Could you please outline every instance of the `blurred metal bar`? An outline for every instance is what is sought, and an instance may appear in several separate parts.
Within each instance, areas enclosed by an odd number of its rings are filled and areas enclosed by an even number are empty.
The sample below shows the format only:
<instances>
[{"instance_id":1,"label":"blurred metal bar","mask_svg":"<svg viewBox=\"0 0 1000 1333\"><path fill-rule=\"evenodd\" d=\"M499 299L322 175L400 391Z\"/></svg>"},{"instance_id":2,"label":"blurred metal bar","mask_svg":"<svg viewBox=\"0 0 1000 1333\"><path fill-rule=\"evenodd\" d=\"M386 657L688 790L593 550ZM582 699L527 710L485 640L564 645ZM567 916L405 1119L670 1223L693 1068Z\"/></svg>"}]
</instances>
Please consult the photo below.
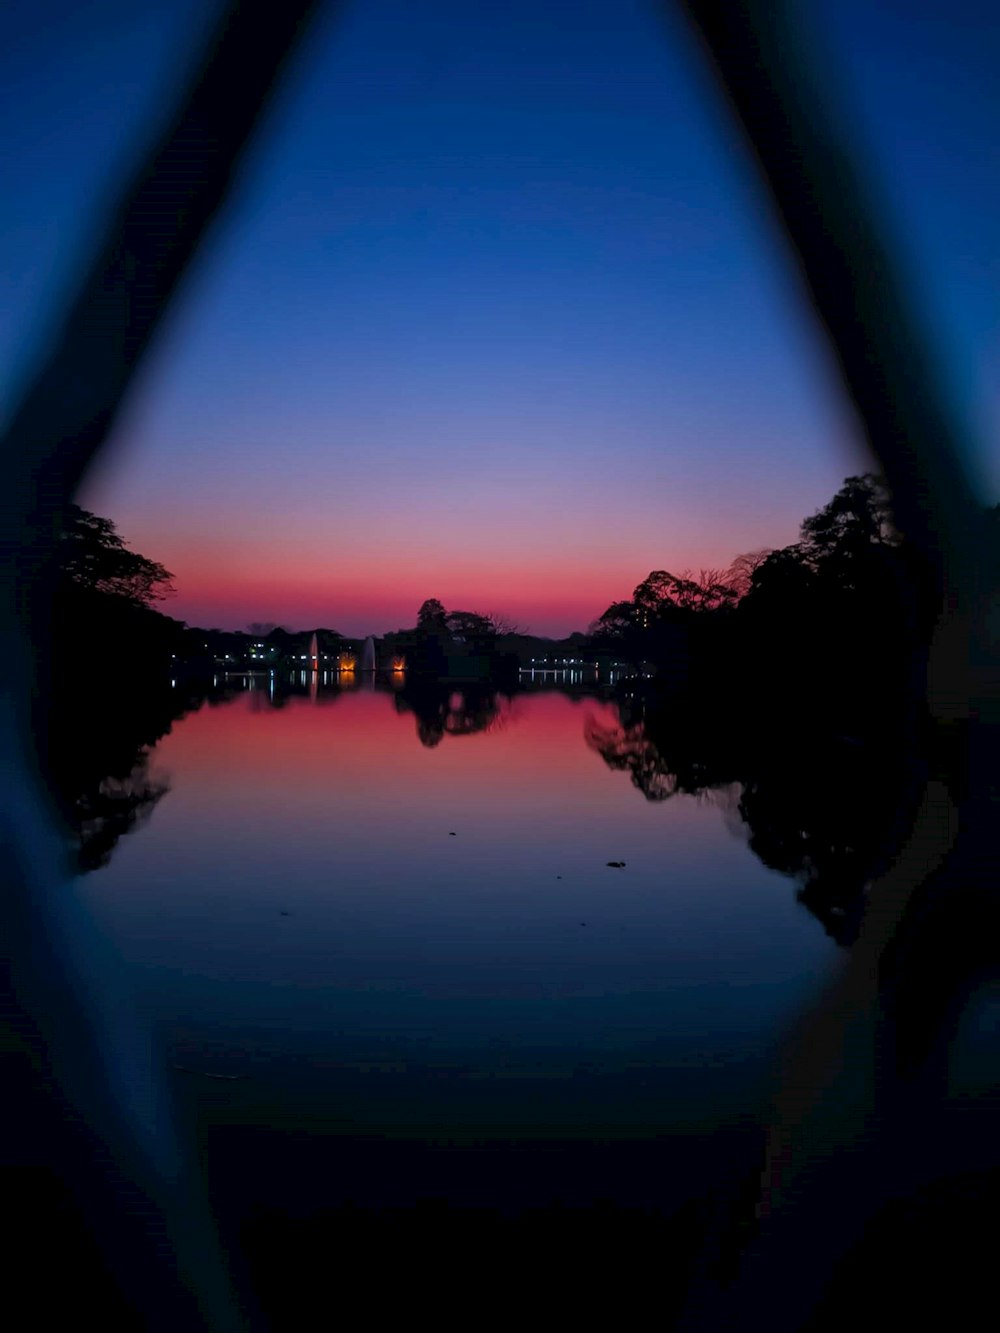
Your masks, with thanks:
<instances>
[{"instance_id":1,"label":"blurred metal bar","mask_svg":"<svg viewBox=\"0 0 1000 1333\"><path fill-rule=\"evenodd\" d=\"M907 291L909 285L857 140L849 130L851 118L832 87L829 59L821 64L815 44L790 14L802 10L781 0L682 0L708 51L725 94L741 122L769 192L876 459L892 490L897 521L910 542L920 549L962 597L969 586L976 558L970 524L977 504L964 466L973 453L955 406L948 401L939 364Z\"/></svg>"},{"instance_id":2,"label":"blurred metal bar","mask_svg":"<svg viewBox=\"0 0 1000 1333\"><path fill-rule=\"evenodd\" d=\"M41 1046L59 1120L71 1139L60 1160L122 1289L149 1330L242 1329L246 1318L233 1294L194 1158L178 1144L159 1067L107 945L77 902L40 763L46 723L49 617L59 525L85 470L108 437L139 366L199 246L229 194L264 106L317 8L316 0L238 0L228 5L163 134L154 143L117 203L44 357L21 396L3 440L4 503L0 510L0 625L5 632L0 699L0 763L5 793L0 839L4 884L2 924L9 952L12 1021Z\"/></svg>"},{"instance_id":3,"label":"blurred metal bar","mask_svg":"<svg viewBox=\"0 0 1000 1333\"><path fill-rule=\"evenodd\" d=\"M761 1232L738 1285L722 1300L701 1288L688 1315L693 1328L752 1327L760 1319L773 1330L800 1329L815 1309L838 1261L885 1199L912 1188L939 1145L948 1032L982 961L934 958L933 943L943 929L954 943L972 928L970 911L988 922L997 870L996 842L982 796L996 777L995 649L984 622L977 545L982 512L965 466L973 450L914 306L861 152L817 53L783 0L683 0L684 7L741 125L877 463L890 484L898 527L922 558L940 596L942 611L931 650L928 703L938 721L969 723L971 792L965 800L940 781L928 782L913 832L891 873L872 886L862 936L839 976L802 1021L790 1044L775 1110L760 1203ZM908 1153L903 1146L924 1131L921 1147Z\"/></svg>"}]
</instances>

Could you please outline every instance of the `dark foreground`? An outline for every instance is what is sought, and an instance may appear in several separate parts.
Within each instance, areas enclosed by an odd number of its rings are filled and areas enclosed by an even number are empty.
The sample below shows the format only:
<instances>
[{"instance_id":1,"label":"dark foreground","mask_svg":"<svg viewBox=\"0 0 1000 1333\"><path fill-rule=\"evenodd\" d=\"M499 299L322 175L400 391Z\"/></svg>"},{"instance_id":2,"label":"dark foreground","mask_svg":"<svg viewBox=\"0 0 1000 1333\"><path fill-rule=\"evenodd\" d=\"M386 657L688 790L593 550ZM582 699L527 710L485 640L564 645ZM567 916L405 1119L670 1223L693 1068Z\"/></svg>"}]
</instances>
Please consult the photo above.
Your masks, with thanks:
<instances>
[{"instance_id":1,"label":"dark foreground","mask_svg":"<svg viewBox=\"0 0 1000 1333\"><path fill-rule=\"evenodd\" d=\"M566 1326L678 1327L694 1284L724 1285L736 1271L740 1252L754 1234L753 1210L762 1137L750 1124L729 1126L712 1136L676 1136L651 1141L535 1140L451 1143L218 1126L201 1134L200 1153L236 1280L245 1298L249 1329L332 1329L360 1318L382 1328L392 1321L417 1321L441 1329ZM881 1210L806 1329L813 1333L850 1323L898 1325L903 1319L962 1324L989 1295L995 1240L994 1204L1000 1172L962 1172ZM23 1290L32 1328L66 1328L85 1317L107 1331L144 1328L118 1294L68 1192L51 1169L33 1164L31 1144L51 1150L67 1133L37 1097L7 1111L33 1132L21 1139L20 1163L7 1173L8 1297L15 1306ZM742 1311L738 1327L766 1327L767 1311Z\"/></svg>"}]
</instances>

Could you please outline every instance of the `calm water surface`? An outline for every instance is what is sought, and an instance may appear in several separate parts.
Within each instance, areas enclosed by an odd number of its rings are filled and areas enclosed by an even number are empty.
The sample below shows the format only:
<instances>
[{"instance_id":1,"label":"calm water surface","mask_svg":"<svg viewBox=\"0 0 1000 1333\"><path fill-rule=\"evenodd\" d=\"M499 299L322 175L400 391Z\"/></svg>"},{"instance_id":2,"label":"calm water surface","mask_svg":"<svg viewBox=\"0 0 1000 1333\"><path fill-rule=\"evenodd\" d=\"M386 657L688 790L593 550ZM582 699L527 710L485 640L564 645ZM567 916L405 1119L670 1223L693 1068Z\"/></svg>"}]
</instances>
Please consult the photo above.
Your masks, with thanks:
<instances>
[{"instance_id":1,"label":"calm water surface","mask_svg":"<svg viewBox=\"0 0 1000 1333\"><path fill-rule=\"evenodd\" d=\"M613 705L554 692L517 695L481 731L445 735L398 708L390 692L360 690L293 698L275 709L260 689L186 716L158 745L151 765L172 787L143 829L120 843L109 866L79 881L81 891L132 969L139 1003L165 1045L175 1080L223 1119L404 1135L425 1133L660 1135L680 1127L728 1122L756 1111L775 1041L834 963L835 947L796 899L789 880L764 868L740 837L734 791L650 802L584 743L588 719L617 724Z\"/></svg>"}]
</instances>

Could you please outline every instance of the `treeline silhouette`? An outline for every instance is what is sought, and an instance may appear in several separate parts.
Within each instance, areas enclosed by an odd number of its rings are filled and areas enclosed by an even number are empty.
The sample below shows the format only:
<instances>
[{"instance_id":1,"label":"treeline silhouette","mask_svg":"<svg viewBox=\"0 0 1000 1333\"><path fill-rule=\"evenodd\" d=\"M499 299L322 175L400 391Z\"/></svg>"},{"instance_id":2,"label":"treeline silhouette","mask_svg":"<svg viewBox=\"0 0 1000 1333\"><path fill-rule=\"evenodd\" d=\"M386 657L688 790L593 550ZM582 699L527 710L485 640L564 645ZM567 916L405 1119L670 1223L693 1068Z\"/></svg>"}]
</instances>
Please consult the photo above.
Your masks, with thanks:
<instances>
[{"instance_id":1,"label":"treeline silhouette","mask_svg":"<svg viewBox=\"0 0 1000 1333\"><path fill-rule=\"evenodd\" d=\"M727 814L730 828L746 837L749 847L764 864L798 883L798 897L840 945L851 945L858 934L868 881L889 865L909 826L920 790L919 773L911 767L911 738L901 732L898 717L887 718L883 726L856 737L830 728L822 714L810 720L801 714L782 718L768 712L754 713L730 700L723 704L691 685L667 694L650 684L619 703L620 725L609 726L590 719L585 741L611 768L623 771L647 800L661 802L680 794L716 796Z\"/></svg>"},{"instance_id":2,"label":"treeline silhouette","mask_svg":"<svg viewBox=\"0 0 1000 1333\"><path fill-rule=\"evenodd\" d=\"M907 834L927 775L961 784L957 724L931 724L926 702L929 644L940 608L936 581L893 527L887 488L877 476L850 476L829 503L802 523L798 542L785 548L739 556L729 570L676 577L658 570L637 586L630 601L613 604L592 626L592 641L653 669L622 699L620 728L591 727L587 742L611 767L624 770L648 800L739 788L737 811L752 849L765 864L797 880L800 898L838 942L848 946L857 936L868 882L890 865ZM1000 506L982 513L982 540L1000 575Z\"/></svg>"},{"instance_id":3,"label":"treeline silhouette","mask_svg":"<svg viewBox=\"0 0 1000 1333\"><path fill-rule=\"evenodd\" d=\"M860 719L879 712L902 685L911 699L922 694L929 638L938 612L934 580L893 527L888 492L878 476L850 476L829 503L802 523L798 542L782 549L758 551L738 556L728 570L678 576L655 570L635 588L631 600L613 604L591 625L591 644L613 650L633 663L649 661L661 677L692 681L730 693L734 688L768 706L779 701L783 710L802 709L856 726ZM984 516L984 531L996 527L994 510Z\"/></svg>"},{"instance_id":4,"label":"treeline silhouette","mask_svg":"<svg viewBox=\"0 0 1000 1333\"><path fill-rule=\"evenodd\" d=\"M180 670L203 653L201 633L162 613L156 605L172 592L171 574L160 564L129 549L110 521L73 505L61 535L59 573L53 609L50 707L43 739L43 763L68 836L71 870L88 871L105 864L120 836L141 824L168 789L167 778L150 770L150 752L177 719L207 703L221 702L235 691L212 681L211 674Z\"/></svg>"}]
</instances>

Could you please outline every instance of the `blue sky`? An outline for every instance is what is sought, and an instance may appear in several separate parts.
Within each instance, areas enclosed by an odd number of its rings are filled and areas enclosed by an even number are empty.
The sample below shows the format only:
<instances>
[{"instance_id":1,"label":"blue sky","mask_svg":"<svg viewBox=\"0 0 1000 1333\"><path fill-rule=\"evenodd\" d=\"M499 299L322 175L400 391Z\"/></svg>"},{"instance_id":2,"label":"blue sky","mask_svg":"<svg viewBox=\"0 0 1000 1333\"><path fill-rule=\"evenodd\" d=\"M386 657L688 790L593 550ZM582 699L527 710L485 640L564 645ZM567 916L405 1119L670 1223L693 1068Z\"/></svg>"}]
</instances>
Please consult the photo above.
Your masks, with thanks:
<instances>
[{"instance_id":1,"label":"blue sky","mask_svg":"<svg viewBox=\"0 0 1000 1333\"><path fill-rule=\"evenodd\" d=\"M178 574L174 613L194 622L237 625L258 618L368 632L411 620L422 596L502 610L539 631L580 627L653 569L723 564L740 550L785 543L846 475L868 464L736 133L680 18L648 4L360 0L324 17L277 105L225 219L187 285L123 418L114 447L80 498L116 520L127 538ZM1000 499L1000 350L998 10L986 4L818 4L804 6L830 69L839 73L957 399L980 443L985 490ZM0 398L6 406L109 196L182 69L206 6L99 0L87 7L44 2L12 6L0 19L0 148L12 186L0 198Z\"/></svg>"}]
</instances>

